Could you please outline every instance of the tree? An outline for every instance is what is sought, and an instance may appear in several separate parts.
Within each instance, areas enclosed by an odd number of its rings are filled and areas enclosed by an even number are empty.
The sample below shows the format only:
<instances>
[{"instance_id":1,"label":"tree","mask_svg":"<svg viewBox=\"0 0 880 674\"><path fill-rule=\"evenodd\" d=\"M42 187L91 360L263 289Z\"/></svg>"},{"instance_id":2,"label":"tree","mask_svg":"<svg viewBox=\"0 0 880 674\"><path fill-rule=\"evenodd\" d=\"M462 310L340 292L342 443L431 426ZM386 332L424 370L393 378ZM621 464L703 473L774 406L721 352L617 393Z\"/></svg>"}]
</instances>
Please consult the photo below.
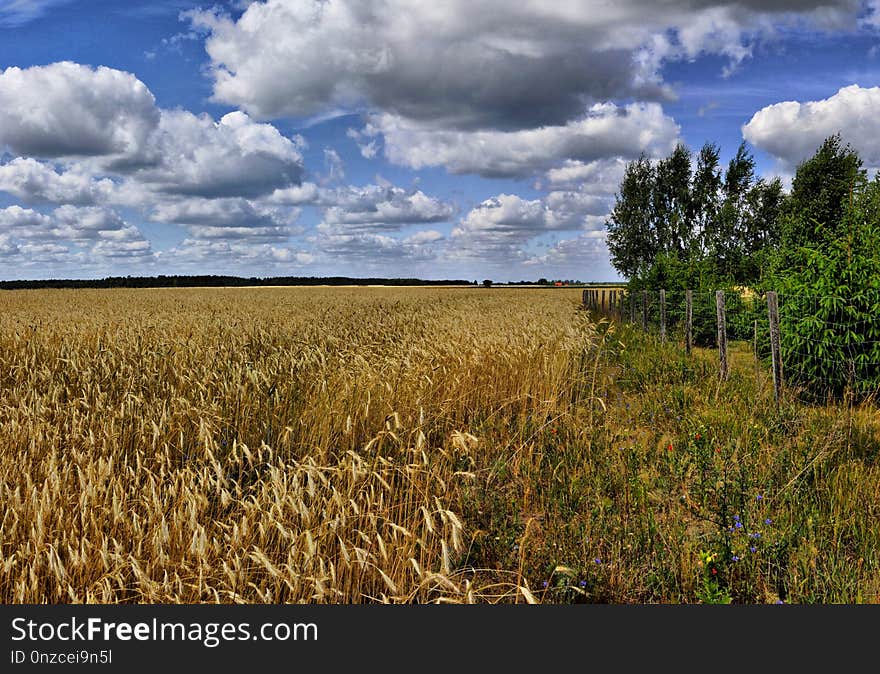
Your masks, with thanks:
<instances>
[{"instance_id":1,"label":"tree","mask_svg":"<svg viewBox=\"0 0 880 674\"><path fill-rule=\"evenodd\" d=\"M779 177L768 181L762 178L748 191L745 202L745 216L743 222L742 239L744 258L736 280L740 283L763 280L773 254L780 244L779 220L781 210L785 201L785 195Z\"/></svg>"},{"instance_id":2,"label":"tree","mask_svg":"<svg viewBox=\"0 0 880 674\"><path fill-rule=\"evenodd\" d=\"M719 285L754 284L768 266L768 249L777 244L779 214L784 198L780 181L757 179L755 161L743 142L729 163L723 177L719 164L720 151L715 144L705 143L697 157L695 171L691 171L691 152L679 143L669 156L653 164L643 156L627 165L614 207L607 222L609 251L614 267L637 288L650 288L679 286L701 288L707 284Z\"/></svg>"},{"instance_id":3,"label":"tree","mask_svg":"<svg viewBox=\"0 0 880 674\"><path fill-rule=\"evenodd\" d=\"M612 264L624 277L630 278L637 277L649 269L658 251L658 243L653 221L653 204L654 170L649 159L643 155L638 159L627 164L614 207L606 223L608 232L607 243Z\"/></svg>"},{"instance_id":4,"label":"tree","mask_svg":"<svg viewBox=\"0 0 880 674\"><path fill-rule=\"evenodd\" d=\"M839 134L827 137L812 157L797 166L790 196L782 217L781 248L786 255L800 246L820 241L831 242L839 236L844 211L851 203L853 194L860 190L866 183L866 172L862 167L862 161L854 149L848 144L843 146ZM782 265L787 264L789 260L783 258Z\"/></svg>"},{"instance_id":5,"label":"tree","mask_svg":"<svg viewBox=\"0 0 880 674\"><path fill-rule=\"evenodd\" d=\"M485 279L482 283L483 287L487 288L491 288L493 281L489 279Z\"/></svg>"},{"instance_id":6,"label":"tree","mask_svg":"<svg viewBox=\"0 0 880 674\"><path fill-rule=\"evenodd\" d=\"M755 160L746 148L745 143L741 143L735 155L729 162L721 188L721 202L716 217L710 221L707 233L707 252L715 258L720 276L729 279L744 280L741 270L745 261L746 254L743 242L746 227L747 211L747 197L755 182Z\"/></svg>"},{"instance_id":7,"label":"tree","mask_svg":"<svg viewBox=\"0 0 880 674\"><path fill-rule=\"evenodd\" d=\"M694 249L690 252L698 257L706 253L709 245L708 237L712 234L720 207L720 194L722 183L721 171L719 167L720 151L717 145L710 143L705 143L698 156L692 183L690 205L688 216L694 230Z\"/></svg>"},{"instance_id":8,"label":"tree","mask_svg":"<svg viewBox=\"0 0 880 674\"><path fill-rule=\"evenodd\" d=\"M692 224L689 220L691 193L691 153L687 147L679 143L668 157L658 162L655 171L652 190L653 218L658 251L682 255L690 246L693 235Z\"/></svg>"},{"instance_id":9,"label":"tree","mask_svg":"<svg viewBox=\"0 0 880 674\"><path fill-rule=\"evenodd\" d=\"M873 395L880 387L880 323L876 320L880 303L880 200L880 178L875 178L872 182L849 193L840 193L841 203L839 207L829 200L821 204L836 216L840 235L832 239L807 242L787 252L793 263L776 281L785 303L780 313L783 362L787 380L804 386L805 393L821 400L825 394L840 398L847 390L858 396Z\"/></svg>"}]
</instances>

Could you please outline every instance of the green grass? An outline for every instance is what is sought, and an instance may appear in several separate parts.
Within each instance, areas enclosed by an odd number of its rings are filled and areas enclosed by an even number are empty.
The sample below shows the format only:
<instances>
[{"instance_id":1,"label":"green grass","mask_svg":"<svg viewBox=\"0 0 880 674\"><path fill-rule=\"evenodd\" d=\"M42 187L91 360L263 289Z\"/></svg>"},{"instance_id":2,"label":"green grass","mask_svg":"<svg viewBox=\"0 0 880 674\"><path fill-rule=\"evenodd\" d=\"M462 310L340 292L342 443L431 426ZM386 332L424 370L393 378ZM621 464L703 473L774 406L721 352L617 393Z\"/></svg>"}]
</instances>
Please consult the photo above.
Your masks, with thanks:
<instances>
[{"instance_id":1,"label":"green grass","mask_svg":"<svg viewBox=\"0 0 880 674\"><path fill-rule=\"evenodd\" d=\"M488 479L464 512L465 520L480 525L467 562L479 568L521 568L525 580L543 602L678 603L715 602L754 603L874 603L878 595L880 475L876 461L880 447L880 415L875 407L806 406L787 394L777 408L767 370L756 366L748 343L732 343L730 379L719 383L716 351L698 349L688 357L679 344L665 344L633 327L609 325L599 351L582 360L581 389L565 415L537 432L514 461Z\"/></svg>"}]
</instances>

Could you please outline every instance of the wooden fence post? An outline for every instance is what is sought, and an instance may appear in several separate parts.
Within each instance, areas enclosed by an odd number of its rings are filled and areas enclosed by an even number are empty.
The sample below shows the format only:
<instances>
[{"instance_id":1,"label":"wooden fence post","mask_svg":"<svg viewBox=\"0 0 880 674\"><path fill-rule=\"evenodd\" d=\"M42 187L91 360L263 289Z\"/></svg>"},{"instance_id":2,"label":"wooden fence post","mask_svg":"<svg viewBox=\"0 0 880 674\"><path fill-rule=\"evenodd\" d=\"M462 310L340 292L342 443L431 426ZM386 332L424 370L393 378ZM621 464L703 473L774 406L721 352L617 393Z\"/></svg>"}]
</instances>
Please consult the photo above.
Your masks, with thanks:
<instances>
[{"instance_id":1,"label":"wooden fence post","mask_svg":"<svg viewBox=\"0 0 880 674\"><path fill-rule=\"evenodd\" d=\"M601 307L603 311L606 310L606 290L603 288L601 291Z\"/></svg>"},{"instance_id":2,"label":"wooden fence post","mask_svg":"<svg viewBox=\"0 0 880 674\"><path fill-rule=\"evenodd\" d=\"M782 367L780 343L779 321L778 314L778 297L776 291L768 291L767 296L769 326L773 379L775 400L778 406L780 400L782 381Z\"/></svg>"},{"instance_id":3,"label":"wooden fence post","mask_svg":"<svg viewBox=\"0 0 880 674\"><path fill-rule=\"evenodd\" d=\"M659 291L660 303L660 335L661 343L665 343L666 339L666 292L664 288Z\"/></svg>"},{"instance_id":4,"label":"wooden fence post","mask_svg":"<svg viewBox=\"0 0 880 674\"><path fill-rule=\"evenodd\" d=\"M630 304L630 322L634 325L636 317L635 304L635 296L632 292L628 291Z\"/></svg>"},{"instance_id":5,"label":"wooden fence post","mask_svg":"<svg viewBox=\"0 0 880 674\"><path fill-rule=\"evenodd\" d=\"M726 318L724 292L719 289L716 293L717 335L720 364L720 377L722 381L726 380L728 376L728 354L727 349Z\"/></svg>"},{"instance_id":6,"label":"wooden fence post","mask_svg":"<svg viewBox=\"0 0 880 674\"><path fill-rule=\"evenodd\" d=\"M691 352L693 344L693 333L692 329L693 323L693 294L691 289L686 289L686 315L685 338L686 352L689 356Z\"/></svg>"},{"instance_id":7,"label":"wooden fence post","mask_svg":"<svg viewBox=\"0 0 880 674\"><path fill-rule=\"evenodd\" d=\"M587 307L588 309L588 289L584 288L582 292L582 303L586 309Z\"/></svg>"},{"instance_id":8,"label":"wooden fence post","mask_svg":"<svg viewBox=\"0 0 880 674\"><path fill-rule=\"evenodd\" d=\"M648 327L648 291L643 289L642 294L642 326L644 331L647 331Z\"/></svg>"}]
</instances>

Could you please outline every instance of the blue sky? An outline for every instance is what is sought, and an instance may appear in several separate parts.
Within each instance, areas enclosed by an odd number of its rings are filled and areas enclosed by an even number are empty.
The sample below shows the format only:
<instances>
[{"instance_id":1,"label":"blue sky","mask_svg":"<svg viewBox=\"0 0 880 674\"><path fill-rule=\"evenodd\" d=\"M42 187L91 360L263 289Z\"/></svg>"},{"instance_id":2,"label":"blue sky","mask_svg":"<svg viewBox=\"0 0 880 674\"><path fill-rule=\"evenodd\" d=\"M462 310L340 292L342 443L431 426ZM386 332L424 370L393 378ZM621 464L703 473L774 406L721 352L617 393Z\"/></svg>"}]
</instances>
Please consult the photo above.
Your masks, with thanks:
<instances>
[{"instance_id":1,"label":"blue sky","mask_svg":"<svg viewBox=\"0 0 880 674\"><path fill-rule=\"evenodd\" d=\"M539 2L418 2L398 0L233 0L212 5L180 0L0 0L0 278L86 278L131 274L341 275L512 280L546 278L615 280L606 250L604 223L625 163L644 153L657 159L681 141L696 152L706 140L719 144L725 162L745 140L762 175L789 178L826 136L840 132L872 170L880 165L880 21L876 1L748 0L733 3L708 0Z\"/></svg>"}]
</instances>

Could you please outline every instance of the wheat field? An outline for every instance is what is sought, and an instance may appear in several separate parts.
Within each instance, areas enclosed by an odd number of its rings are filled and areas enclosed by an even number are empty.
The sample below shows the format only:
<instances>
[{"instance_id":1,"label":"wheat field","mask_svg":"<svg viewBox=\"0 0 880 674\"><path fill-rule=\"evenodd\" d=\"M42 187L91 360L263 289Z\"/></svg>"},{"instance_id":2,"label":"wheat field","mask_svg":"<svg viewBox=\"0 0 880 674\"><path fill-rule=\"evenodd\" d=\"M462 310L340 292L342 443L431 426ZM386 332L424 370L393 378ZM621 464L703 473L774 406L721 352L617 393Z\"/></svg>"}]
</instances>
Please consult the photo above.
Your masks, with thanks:
<instances>
[{"instance_id":1,"label":"wheat field","mask_svg":"<svg viewBox=\"0 0 880 674\"><path fill-rule=\"evenodd\" d=\"M465 563L484 531L461 512L535 448L535 436L580 412L588 425L592 407L577 403L597 383L589 364L597 330L579 306L580 290L389 288L200 289L11 291L0 294L0 497L0 601L7 603L301 603L537 601L517 551L506 568L479 569ZM517 504L516 536L532 536L527 492Z\"/></svg>"}]
</instances>

